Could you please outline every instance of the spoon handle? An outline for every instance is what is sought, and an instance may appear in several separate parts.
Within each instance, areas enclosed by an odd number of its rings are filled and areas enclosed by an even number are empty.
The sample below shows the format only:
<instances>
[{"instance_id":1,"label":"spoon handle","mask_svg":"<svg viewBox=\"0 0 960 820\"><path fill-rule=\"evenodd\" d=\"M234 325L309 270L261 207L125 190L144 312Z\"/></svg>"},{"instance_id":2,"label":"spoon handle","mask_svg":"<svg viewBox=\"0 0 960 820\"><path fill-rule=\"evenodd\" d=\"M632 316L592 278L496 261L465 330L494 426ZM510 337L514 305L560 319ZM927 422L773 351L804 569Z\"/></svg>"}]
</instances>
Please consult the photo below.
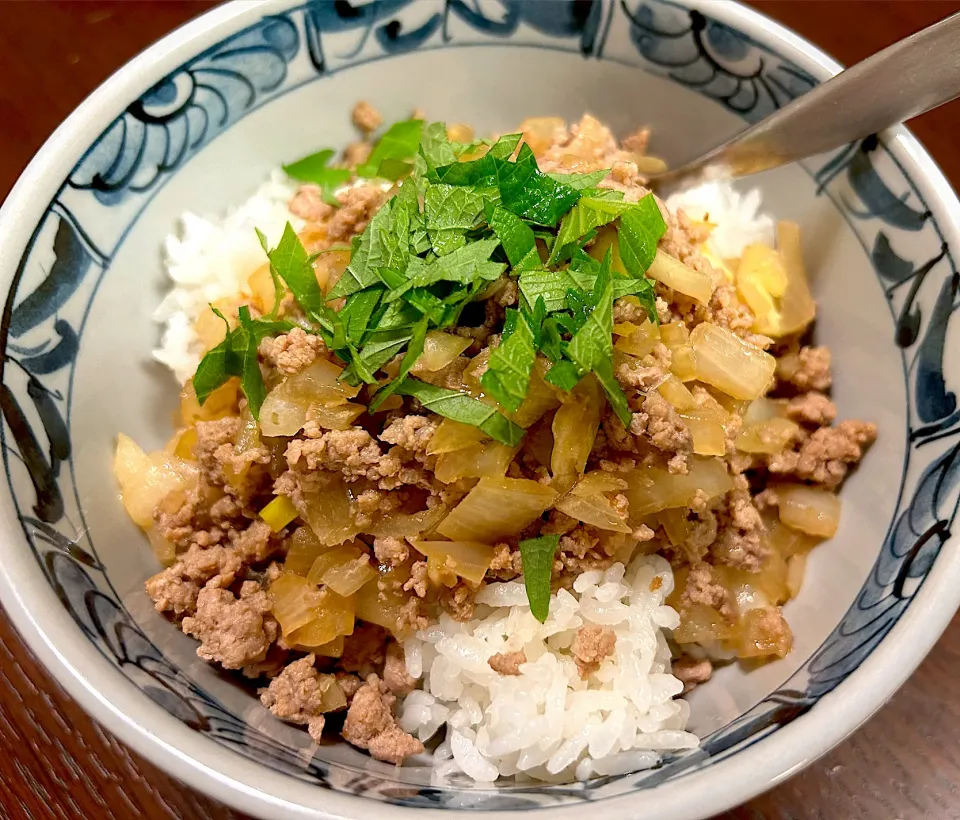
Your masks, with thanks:
<instances>
[{"instance_id":1,"label":"spoon handle","mask_svg":"<svg viewBox=\"0 0 960 820\"><path fill-rule=\"evenodd\" d=\"M659 190L684 188L711 179L727 179L750 175L831 150L863 138L918 115L960 96L960 12L894 44L833 77L695 161L651 179L650 183Z\"/></svg>"}]
</instances>

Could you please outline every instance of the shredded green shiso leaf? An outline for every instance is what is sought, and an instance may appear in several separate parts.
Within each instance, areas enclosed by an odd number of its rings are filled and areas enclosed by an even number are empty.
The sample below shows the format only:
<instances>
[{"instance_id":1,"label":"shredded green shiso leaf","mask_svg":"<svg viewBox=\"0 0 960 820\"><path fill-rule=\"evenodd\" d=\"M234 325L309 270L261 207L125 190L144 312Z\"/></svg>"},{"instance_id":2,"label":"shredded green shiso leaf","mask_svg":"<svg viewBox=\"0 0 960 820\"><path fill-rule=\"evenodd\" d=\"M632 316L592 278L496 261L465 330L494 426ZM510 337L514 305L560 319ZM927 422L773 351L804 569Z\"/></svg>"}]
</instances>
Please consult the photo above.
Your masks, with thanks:
<instances>
[{"instance_id":1,"label":"shredded green shiso leaf","mask_svg":"<svg viewBox=\"0 0 960 820\"><path fill-rule=\"evenodd\" d=\"M632 204L618 191L596 187L608 173L543 174L520 134L507 135L494 142L465 145L447 140L445 124L408 120L390 126L356 176L397 181L397 193L376 212L364 232L354 239L347 270L328 294L324 294L313 272L313 261L288 223L278 246L270 250L260 234L275 282L282 282L303 310L308 332L317 333L346 366L341 378L352 385L379 385L378 371L397 356L401 356L398 376L375 392L369 404L373 412L391 395L412 396L436 414L479 428L499 442L515 447L525 432L507 417L523 403L538 353L552 363L545 379L558 388L570 391L586 373L593 373L625 426L631 421L626 399L614 376L612 330L614 300L634 295L656 323L654 283L645 276L666 226L652 194ZM520 306L507 311L499 345L493 350L480 383L505 413L468 395L430 385L409 375L430 330L455 327L464 308L504 274L518 280ZM262 338L290 331L294 324L276 317L277 305L269 316L255 319L243 308L236 328L228 328L225 340L203 357L193 381L200 403L231 377L238 377L255 419L266 394L255 351ZM284 167L291 177L320 185L325 201L336 203L332 192L350 178L348 170L328 167L334 152L325 149ZM604 224L617 229L622 272L612 270L611 252L600 262L584 251ZM489 146L479 159L459 160ZM328 302L343 298L339 311Z\"/></svg>"}]
</instances>

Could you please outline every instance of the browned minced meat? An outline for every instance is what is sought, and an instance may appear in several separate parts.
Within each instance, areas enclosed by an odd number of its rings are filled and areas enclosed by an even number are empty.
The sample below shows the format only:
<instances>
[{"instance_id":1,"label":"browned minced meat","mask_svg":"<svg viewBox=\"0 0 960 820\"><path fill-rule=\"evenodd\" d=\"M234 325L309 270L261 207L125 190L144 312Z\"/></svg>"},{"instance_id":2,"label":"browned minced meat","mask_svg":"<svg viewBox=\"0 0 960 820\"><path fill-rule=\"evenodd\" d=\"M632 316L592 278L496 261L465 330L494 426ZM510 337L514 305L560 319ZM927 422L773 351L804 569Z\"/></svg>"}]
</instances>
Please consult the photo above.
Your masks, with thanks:
<instances>
[{"instance_id":1,"label":"browned minced meat","mask_svg":"<svg viewBox=\"0 0 960 820\"><path fill-rule=\"evenodd\" d=\"M704 605L715 609L725 617L732 617L734 612L730 592L720 583L715 578L712 568L709 564L702 562L691 567L681 598L683 606Z\"/></svg>"},{"instance_id":2,"label":"browned minced meat","mask_svg":"<svg viewBox=\"0 0 960 820\"><path fill-rule=\"evenodd\" d=\"M793 386L802 391L824 391L829 389L832 383L831 364L831 355L829 349L825 347L802 347L796 352L790 352L779 358L777 362L777 376L783 382Z\"/></svg>"},{"instance_id":3,"label":"browned minced meat","mask_svg":"<svg viewBox=\"0 0 960 820\"><path fill-rule=\"evenodd\" d=\"M693 451L693 440L690 431L674 407L667 402L659 393L651 392L643 402L641 411L633 414L629 432L636 436L647 436L653 445L664 452L673 453L689 453Z\"/></svg>"},{"instance_id":4,"label":"browned minced meat","mask_svg":"<svg viewBox=\"0 0 960 820\"><path fill-rule=\"evenodd\" d=\"M340 206L334 213L326 224L327 238L334 243L342 243L361 233L366 227L372 217L386 199L386 195L377 185L365 185L348 189L337 196Z\"/></svg>"},{"instance_id":5,"label":"browned minced meat","mask_svg":"<svg viewBox=\"0 0 960 820\"><path fill-rule=\"evenodd\" d=\"M613 630L594 625L590 625L579 628L571 646L571 652L581 678L586 679L589 675L598 670L603 660L614 653L617 639Z\"/></svg>"},{"instance_id":6,"label":"browned minced meat","mask_svg":"<svg viewBox=\"0 0 960 820\"><path fill-rule=\"evenodd\" d=\"M402 697L408 694L416 688L416 680L410 676L407 670L403 648L395 641L390 641L387 646L383 670L383 682L389 692L394 695Z\"/></svg>"},{"instance_id":7,"label":"browned minced meat","mask_svg":"<svg viewBox=\"0 0 960 820\"><path fill-rule=\"evenodd\" d=\"M837 414L837 407L824 393L813 391L791 398L787 406L787 417L802 424L818 427L832 424Z\"/></svg>"},{"instance_id":8,"label":"browned minced meat","mask_svg":"<svg viewBox=\"0 0 960 820\"><path fill-rule=\"evenodd\" d=\"M270 646L278 636L278 626L269 615L270 601L258 583L250 581L243 584L239 599L230 590L207 586L198 595L196 614L183 619L183 632L200 639L197 654L203 659L220 663L225 669L240 669L263 660Z\"/></svg>"},{"instance_id":9,"label":"browned minced meat","mask_svg":"<svg viewBox=\"0 0 960 820\"><path fill-rule=\"evenodd\" d=\"M527 662L526 654L522 651L516 651L507 653L497 653L490 657L488 661L489 666L497 673L503 675L515 676L520 675L519 666Z\"/></svg>"},{"instance_id":10,"label":"browned minced meat","mask_svg":"<svg viewBox=\"0 0 960 820\"><path fill-rule=\"evenodd\" d=\"M265 705L280 717L306 726L316 739L322 729L321 688L335 684L350 707L343 734L378 758L398 762L423 747L398 729L392 713L395 701L417 685L407 673L400 641L435 622L444 610L461 622L477 615L476 595L486 581L517 579L524 572L518 542L541 534L560 536L551 574L552 589L569 588L578 575L642 553L664 553L683 579L670 602L681 612L698 605L712 606L732 622L741 617L726 586L732 573L757 572L769 567L764 522L776 514L778 482L801 482L836 489L876 436L875 426L854 420L833 424L838 412L830 397L830 353L825 347L802 347L797 338L770 340L753 332L753 319L734 287L700 252L708 230L682 213L664 213L667 230L658 248L711 278L713 293L705 305L657 283L655 309L660 323L680 322L689 330L708 320L777 355L776 396L786 400L786 415L799 426L787 450L773 455L741 453L736 446L744 406L697 382L686 382L696 402L718 401L732 413L724 427L725 455L733 489L717 497L697 491L683 510L631 516L632 490L609 489L603 496L631 532L606 531L551 509L520 532L497 539L486 579L477 585L462 580L452 566L432 567L405 538L383 535L396 517L429 511L441 515L459 503L477 483L472 477L445 484L434 475L438 457L427 452L442 419L414 399L396 396L380 412L365 412L347 429L333 430L318 404L307 408L304 428L293 437L255 439L244 398L223 418L196 422L193 458L200 471L196 486L169 494L154 510L152 536L163 538L176 549L175 563L146 582L156 608L200 640L199 655L260 681ZM376 560L376 598L390 613L395 634L358 618L339 658L309 656L280 630L270 611L270 586L283 576L292 534L312 521L317 498L331 491L344 494L358 540L366 544L362 561ZM672 371L674 354L659 342L642 358L614 349L613 369L632 414L627 426L606 406L596 430L583 430L593 442L586 469L629 479L636 468L656 468L676 477L690 475L698 463L689 426L657 388ZM646 130L618 145L610 130L589 116L544 136L531 134L542 170L565 173L610 168L602 184L634 202L648 192L636 157L646 149ZM518 303L517 279L504 275L488 286L481 305L468 309L463 324L448 330L469 340L469 347L438 372L415 373L416 379L459 392L481 377L502 333L506 309ZM303 239L310 252L347 246L395 191L364 183L341 190L338 206L326 204L318 186L301 185L289 204L307 223ZM343 365L318 337L298 328L259 343L259 360L268 389L323 360ZM506 476L550 483L553 408L532 425ZM589 676L616 647L613 632L598 627L581 629L570 650L581 675ZM779 608L744 614L771 654L786 652L791 636ZM368 157L379 116L364 104L353 115L365 138L346 149L340 167L351 168ZM275 534L259 514L277 494L290 498L300 518ZM674 671L687 688L709 677L710 665L687 656L675 662ZM614 303L615 322L645 323L648 309L629 296ZM318 257L318 280L333 284L346 258L342 252ZM525 660L521 652L491 657L491 669L514 675ZM282 315L298 319L299 309L289 296L280 305ZM365 385L351 402L363 405L374 387ZM398 356L382 369L392 377L401 363ZM537 370L550 364L540 355Z\"/></svg>"},{"instance_id":11,"label":"browned minced meat","mask_svg":"<svg viewBox=\"0 0 960 820\"><path fill-rule=\"evenodd\" d=\"M147 594L154 600L156 611L169 613L178 618L195 612L199 594L204 586L219 589L229 587L242 567L240 559L233 551L216 545L205 549L193 545L175 564L150 578L146 583Z\"/></svg>"},{"instance_id":12,"label":"browned minced meat","mask_svg":"<svg viewBox=\"0 0 960 820\"><path fill-rule=\"evenodd\" d=\"M683 694L689 693L698 685L709 680L712 676L713 666L709 659L696 659L686 654L672 662L672 674L683 683Z\"/></svg>"},{"instance_id":13,"label":"browned minced meat","mask_svg":"<svg viewBox=\"0 0 960 820\"><path fill-rule=\"evenodd\" d=\"M285 334L275 337L265 337L260 341L259 352L260 358L266 363L285 375L295 374L309 367L324 349L323 340L317 335L309 334L301 328L295 327Z\"/></svg>"},{"instance_id":14,"label":"browned minced meat","mask_svg":"<svg viewBox=\"0 0 960 820\"><path fill-rule=\"evenodd\" d=\"M874 442L877 435L876 424L853 420L844 420L834 427L821 427L804 439L793 449L769 456L767 460L767 466L771 474L792 475L803 480L823 485L829 489L834 489L843 481L850 467L861 460L865 448Z\"/></svg>"},{"instance_id":15,"label":"browned minced meat","mask_svg":"<svg viewBox=\"0 0 960 820\"><path fill-rule=\"evenodd\" d=\"M368 750L375 759L399 765L405 758L423 752L424 748L421 742L399 728L392 712L395 702L394 695L382 693L377 675L370 675L364 684L354 695L348 711L342 734L347 741L360 748Z\"/></svg>"},{"instance_id":16,"label":"browned minced meat","mask_svg":"<svg viewBox=\"0 0 960 820\"><path fill-rule=\"evenodd\" d=\"M352 121L356 128L365 134L369 134L379 128L383 123L382 115L369 103L365 101L359 101L353 109L351 117Z\"/></svg>"},{"instance_id":17,"label":"browned minced meat","mask_svg":"<svg viewBox=\"0 0 960 820\"><path fill-rule=\"evenodd\" d=\"M320 674L315 667L315 656L310 654L286 666L281 674L274 678L268 686L260 691L261 702L274 714L281 719L299 724L305 724L312 739L319 743L325 722L324 713L324 694L332 686L339 686L333 674Z\"/></svg>"}]
</instances>

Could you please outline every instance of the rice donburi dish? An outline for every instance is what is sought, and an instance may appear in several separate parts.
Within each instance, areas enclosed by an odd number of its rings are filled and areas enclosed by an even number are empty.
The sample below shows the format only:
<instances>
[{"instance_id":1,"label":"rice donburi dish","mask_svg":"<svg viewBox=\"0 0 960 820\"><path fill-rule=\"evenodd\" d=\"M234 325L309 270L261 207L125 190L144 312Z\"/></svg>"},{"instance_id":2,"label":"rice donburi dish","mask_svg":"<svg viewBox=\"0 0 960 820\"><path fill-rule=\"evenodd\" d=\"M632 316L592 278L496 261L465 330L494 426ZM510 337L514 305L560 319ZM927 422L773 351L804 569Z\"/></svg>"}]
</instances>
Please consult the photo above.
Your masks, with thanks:
<instances>
[{"instance_id":1,"label":"rice donburi dish","mask_svg":"<svg viewBox=\"0 0 960 820\"><path fill-rule=\"evenodd\" d=\"M759 198L713 184L662 202L644 187L645 175L662 169L642 128L619 142L589 114L573 125L550 117L526 120L513 134L478 140L469 126L426 122L419 114L383 130L378 112L363 102L352 113L362 137L340 156L327 149L283 167L249 201L220 220L185 214L181 231L167 240L164 258L174 286L157 311L166 328L156 357L180 379L180 408L168 446L151 455L120 434L114 463L123 504L164 567L145 584L157 610L198 641L197 655L245 680L275 717L303 727L318 744L343 740L387 763L431 760L435 778L575 780L655 766L663 752L694 748L684 693L708 683L717 664L774 662L790 653L793 633L782 608L802 587L807 554L839 527L841 484L877 435L873 423L834 418L829 350L809 342L815 312L800 252L800 228L759 214Z\"/></svg>"}]
</instances>

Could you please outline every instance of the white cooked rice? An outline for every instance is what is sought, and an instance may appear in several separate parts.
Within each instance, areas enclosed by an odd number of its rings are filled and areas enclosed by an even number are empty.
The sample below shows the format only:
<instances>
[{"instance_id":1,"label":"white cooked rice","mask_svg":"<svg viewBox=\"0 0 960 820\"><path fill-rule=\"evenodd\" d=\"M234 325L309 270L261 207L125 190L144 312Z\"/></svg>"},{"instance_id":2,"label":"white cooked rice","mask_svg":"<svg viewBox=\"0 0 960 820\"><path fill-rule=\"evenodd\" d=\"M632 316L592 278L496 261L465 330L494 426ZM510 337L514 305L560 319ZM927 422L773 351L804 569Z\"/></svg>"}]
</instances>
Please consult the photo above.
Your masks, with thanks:
<instances>
[{"instance_id":1,"label":"white cooked rice","mask_svg":"<svg viewBox=\"0 0 960 820\"><path fill-rule=\"evenodd\" d=\"M304 223L289 211L288 204L297 186L277 169L250 199L221 219L212 216L204 217L188 212L181 215L179 235L170 234L164 242L164 262L166 271L174 285L154 313L154 319L164 325L160 348L153 352L154 358L171 369L182 384L192 376L204 351L195 329L196 320L211 303L250 294L248 279L266 260L254 228L263 232L272 246L278 242L288 220L297 231Z\"/></svg>"},{"instance_id":2,"label":"white cooked rice","mask_svg":"<svg viewBox=\"0 0 960 820\"><path fill-rule=\"evenodd\" d=\"M461 624L444 614L438 623L404 642L408 672L423 681L423 689L410 694L400 707L399 726L426 742L446 725L446 737L435 752L437 779L458 771L479 782L491 782L499 776L518 776L558 782L637 770L658 764L660 751L696 748L698 737L684 730L690 712L687 702L677 698L684 687L671 673L671 653L663 631L677 627L680 616L664 602L674 587L671 566L660 556L641 556L626 568L619 562L606 571L586 571L575 580L573 593L562 590L552 597L548 619L542 625L532 616L522 582L487 585L477 596L479 617ZM613 630L617 638L614 654L584 681L569 650L579 629L590 624ZM496 673L487 663L494 654L523 651L527 659L516 676Z\"/></svg>"},{"instance_id":3,"label":"white cooked rice","mask_svg":"<svg viewBox=\"0 0 960 820\"><path fill-rule=\"evenodd\" d=\"M478 596L479 617L462 624L443 614L439 623L404 642L409 673L423 680L423 688L410 694L399 707L400 725L425 741L446 727L446 736L434 752L436 779L458 772L483 783L505 775L557 782L634 771L657 765L662 751L696 748L699 739L685 730L690 706L678 697L683 686L670 672L671 654L664 633L678 624L678 614L664 603L674 586L670 565L659 556L642 556L625 569L619 562L605 572L586 572L576 580L573 594L563 590L553 597L547 622L541 626L531 615L524 588L521 582L488 585ZM163 262L174 286L153 317L165 326L160 347L153 356L172 370L181 383L191 377L203 352L194 325L209 303L249 294L248 279L265 261L254 227L258 227L276 245L288 220L297 231L304 225L287 208L296 186L279 170L247 202L221 219L183 214L180 234L167 237ZM735 258L751 242L773 243L774 221L760 212L760 192L740 194L726 184L712 183L668 198L670 209L683 208L691 218L714 223L708 245L719 258ZM586 680L581 680L569 649L579 627L590 624L611 628L617 636L616 653ZM500 676L486 663L493 654L523 650L527 658L518 676ZM661 581L656 591L649 588L656 577Z\"/></svg>"}]
</instances>

